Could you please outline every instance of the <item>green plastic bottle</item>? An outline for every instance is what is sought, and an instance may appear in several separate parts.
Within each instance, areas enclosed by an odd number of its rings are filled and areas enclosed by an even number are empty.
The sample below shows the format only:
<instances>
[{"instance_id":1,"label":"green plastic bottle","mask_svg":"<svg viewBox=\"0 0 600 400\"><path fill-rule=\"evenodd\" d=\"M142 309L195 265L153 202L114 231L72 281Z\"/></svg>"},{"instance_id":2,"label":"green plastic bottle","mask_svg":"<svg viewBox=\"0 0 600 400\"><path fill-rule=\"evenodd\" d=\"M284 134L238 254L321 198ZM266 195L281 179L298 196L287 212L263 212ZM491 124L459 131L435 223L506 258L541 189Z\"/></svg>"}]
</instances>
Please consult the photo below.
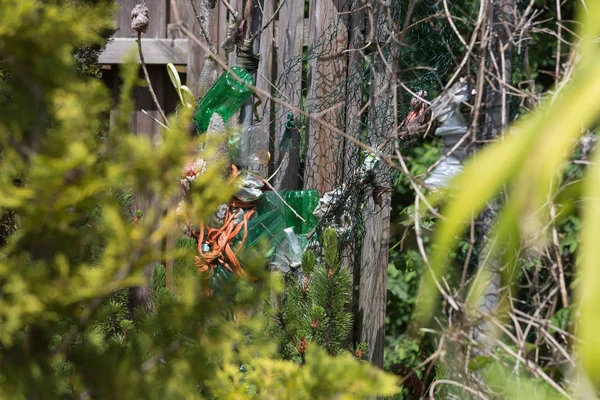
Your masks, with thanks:
<instances>
[{"instance_id":1,"label":"green plastic bottle","mask_svg":"<svg viewBox=\"0 0 600 400\"><path fill-rule=\"evenodd\" d=\"M313 213L319 202L320 197L318 192L315 190L303 190L299 191L287 191L283 193L283 199L307 222L305 223L294 214L289 208L285 207L286 215L286 227L293 227L296 234L307 234L318 224L318 218Z\"/></svg>"},{"instance_id":2,"label":"green plastic bottle","mask_svg":"<svg viewBox=\"0 0 600 400\"><path fill-rule=\"evenodd\" d=\"M194 121L197 128L200 133L206 132L212 116L215 112L219 114L226 123L229 120L251 95L253 91L247 85L253 85L254 83L251 74L243 68L237 67L232 67L230 71L223 73L217 80L208 92L202 99L197 108L194 115ZM233 77L234 72L244 83L240 82Z\"/></svg>"}]
</instances>

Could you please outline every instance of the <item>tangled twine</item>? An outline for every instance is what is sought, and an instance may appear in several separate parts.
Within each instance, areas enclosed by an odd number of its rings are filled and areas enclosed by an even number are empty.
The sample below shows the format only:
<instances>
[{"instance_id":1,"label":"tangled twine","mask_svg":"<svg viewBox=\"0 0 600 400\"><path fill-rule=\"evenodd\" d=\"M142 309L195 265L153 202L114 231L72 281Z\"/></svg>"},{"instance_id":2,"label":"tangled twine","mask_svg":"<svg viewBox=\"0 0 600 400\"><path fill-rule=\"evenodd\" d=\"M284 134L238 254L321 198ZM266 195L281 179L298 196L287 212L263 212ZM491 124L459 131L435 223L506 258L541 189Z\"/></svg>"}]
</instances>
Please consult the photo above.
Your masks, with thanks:
<instances>
[{"instance_id":1,"label":"tangled twine","mask_svg":"<svg viewBox=\"0 0 600 400\"><path fill-rule=\"evenodd\" d=\"M198 250L199 256L196 256L194 265L198 268L199 272L208 272L210 278L219 264L222 265L230 271L244 276L245 272L237 256L243 247L247 236L248 221L253 216L256 211L257 202L245 202L235 198L229 202L224 219L223 225L219 228L208 228L205 233L204 223L200 225L199 234L194 234L198 239ZM242 222L236 225L234 221L236 213L231 210L239 208L249 209L245 213ZM232 243L243 228L243 233L242 238L236 251L233 250ZM238 173L236 166L232 166L232 181L237 177ZM204 245L208 245L209 251L203 251Z\"/></svg>"},{"instance_id":2,"label":"tangled twine","mask_svg":"<svg viewBox=\"0 0 600 400\"><path fill-rule=\"evenodd\" d=\"M247 39L242 42L238 44L237 55L236 60L236 64L252 73L257 71L260 59L259 55L255 54L252 49L253 41L252 39Z\"/></svg>"}]
</instances>

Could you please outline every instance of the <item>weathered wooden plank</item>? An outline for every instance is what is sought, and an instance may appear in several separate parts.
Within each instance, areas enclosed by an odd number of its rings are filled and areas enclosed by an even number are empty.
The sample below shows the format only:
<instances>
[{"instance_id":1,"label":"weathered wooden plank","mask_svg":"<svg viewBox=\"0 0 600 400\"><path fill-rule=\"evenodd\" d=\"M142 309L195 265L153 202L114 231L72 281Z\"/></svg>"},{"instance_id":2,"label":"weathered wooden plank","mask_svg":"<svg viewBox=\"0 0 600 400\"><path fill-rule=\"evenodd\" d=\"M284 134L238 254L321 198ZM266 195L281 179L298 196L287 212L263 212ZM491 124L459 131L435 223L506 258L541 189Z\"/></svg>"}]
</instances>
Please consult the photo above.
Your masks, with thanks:
<instances>
[{"instance_id":1,"label":"weathered wooden plank","mask_svg":"<svg viewBox=\"0 0 600 400\"><path fill-rule=\"evenodd\" d=\"M309 52L315 52L319 55L310 60L308 66L308 82L307 105L308 113L319 114L319 118L323 121L343 129L344 122L339 120L344 102L343 82L346 77L347 60L343 52L347 47L347 28L340 18L341 4L336 0L313 0L310 5ZM304 179L304 189L316 189L322 194L334 188L342 183L343 154L343 139L318 123L311 121L308 125L306 160Z\"/></svg>"},{"instance_id":2,"label":"weathered wooden plank","mask_svg":"<svg viewBox=\"0 0 600 400\"><path fill-rule=\"evenodd\" d=\"M383 208L375 204L372 197L366 199L366 203L363 211L365 228L361 251L360 280L358 306L359 341L368 343L368 361L377 366L382 367L385 336L385 311L387 288L387 273L389 246L390 224L390 209L389 205L390 195L382 196L385 203Z\"/></svg>"},{"instance_id":3,"label":"weathered wooden plank","mask_svg":"<svg viewBox=\"0 0 600 400\"><path fill-rule=\"evenodd\" d=\"M224 49L220 46L227 38L228 15L228 11L226 6L220 1L218 1L218 6L214 8L218 8L218 21L217 25L218 29L218 37L215 38L217 44L215 44L218 48L218 54L222 59L226 59Z\"/></svg>"},{"instance_id":4,"label":"weathered wooden plank","mask_svg":"<svg viewBox=\"0 0 600 400\"><path fill-rule=\"evenodd\" d=\"M292 20L284 19L281 14L284 8L289 8L293 6L288 6L287 7L285 3L280 12L280 19L275 21L274 22L274 37L279 47L279 35L280 27L283 23L285 34L288 34L290 28L298 34L299 34L301 46L309 46L309 39L310 19L304 19L303 14L304 10L303 9L304 5L298 10L298 14L291 15ZM303 19L299 22L297 18L301 18ZM297 25L294 27L290 27L295 23Z\"/></svg>"},{"instance_id":5,"label":"weathered wooden plank","mask_svg":"<svg viewBox=\"0 0 600 400\"><path fill-rule=\"evenodd\" d=\"M277 95L293 106L300 108L302 100L301 92L302 86L302 64L299 60L302 56L302 36L304 31L308 32L308 26L304 24L304 0L286 0L279 12L279 19L275 24L282 29L275 29L277 35L275 41L277 48L277 69L279 86ZM279 190L293 190L300 189L300 181L299 168L300 138L299 131L295 130L286 132L286 125L288 110L281 106L277 105L275 131L275 147L274 152L275 170L280 170L275 177L274 187ZM285 140L290 142L283 144L287 148L282 148L282 141L285 135L289 135Z\"/></svg>"},{"instance_id":6,"label":"weathered wooden plank","mask_svg":"<svg viewBox=\"0 0 600 400\"><path fill-rule=\"evenodd\" d=\"M220 26L219 28L220 20L220 0L216 2L215 8L214 8L211 13L210 32L211 40L213 43L217 52L217 56L223 54L223 50L221 48L221 44L219 41L219 34ZM224 70L218 65L217 69L219 76Z\"/></svg>"},{"instance_id":7,"label":"weathered wooden plank","mask_svg":"<svg viewBox=\"0 0 600 400\"><path fill-rule=\"evenodd\" d=\"M383 366L385 331L385 320L387 271L389 250L391 195L387 191L380 196L380 204L376 204L372 194L368 192L364 202L363 215L364 233L361 251L361 259L358 312L359 340L368 343L368 360L379 368ZM386 155L390 150L390 145L383 147L394 128L394 102L393 89L387 85L391 84L386 63L390 58L395 60L398 55L392 50L387 61L377 54L372 57L370 103L368 119L368 141L371 146L379 148ZM373 34L378 43L389 43L391 29L388 20L389 9L379 3L374 10L374 15L376 30ZM387 164L380 162L375 174L378 184L386 188L391 186L391 170ZM399 15L392 15L393 18L399 19ZM384 47L383 54L389 54ZM388 90L383 90L387 86Z\"/></svg>"},{"instance_id":8,"label":"weathered wooden plank","mask_svg":"<svg viewBox=\"0 0 600 400\"><path fill-rule=\"evenodd\" d=\"M244 0L230 0L229 2L232 7L238 14L238 18L242 18L243 14ZM235 51L233 51L229 54L228 61L228 66L232 66L236 65L236 58L237 56ZM228 25L234 22L234 17L229 12L228 17Z\"/></svg>"},{"instance_id":9,"label":"weathered wooden plank","mask_svg":"<svg viewBox=\"0 0 600 400\"><path fill-rule=\"evenodd\" d=\"M157 0L147 1L149 9L149 29L143 36L147 38L167 38L168 19L167 21L168 13L168 6L169 0Z\"/></svg>"},{"instance_id":10,"label":"weathered wooden plank","mask_svg":"<svg viewBox=\"0 0 600 400\"><path fill-rule=\"evenodd\" d=\"M262 32L260 39L259 51L260 57L256 78L256 87L271 93L273 86L275 68L274 47L274 40L272 30L268 28ZM259 138L259 148L268 151L270 150L270 133L273 128L271 112L272 110L272 102L262 98L262 103L258 108L258 113L263 119L263 126L268 127L263 137ZM276 7L276 0L264 0L262 6L262 20L261 24L271 19ZM264 175L269 174L268 166L264 166L260 172Z\"/></svg>"},{"instance_id":11,"label":"weathered wooden plank","mask_svg":"<svg viewBox=\"0 0 600 400\"><path fill-rule=\"evenodd\" d=\"M148 87L137 87L134 92L134 99L137 106L133 116L134 124L134 132L138 135L146 137L156 145L160 141L161 129L159 125L141 111L145 110L156 118L160 119L158 110L152 99ZM165 38L167 29L167 0L154 0L148 3L150 21L147 32L142 35L143 38ZM158 205L161 194L149 188L145 188L134 193L134 209L143 211L150 220L157 217L155 213L162 213ZM145 281L142 286L132 289L130 298L132 307L139 306L149 308L151 303L150 284L154 265L160 263L160 258L150 261L144 268L144 275ZM148 65L148 74L158 101L163 109L165 109L165 88L169 81L164 65ZM145 61L151 56L154 60L154 50L143 45L146 39L142 39L142 45Z\"/></svg>"},{"instance_id":12,"label":"weathered wooden plank","mask_svg":"<svg viewBox=\"0 0 600 400\"><path fill-rule=\"evenodd\" d=\"M169 0L152 0L147 2L149 10L149 28L143 37L152 38L165 38L167 31L167 4ZM136 0L117 0L118 8L117 14L115 18L117 25L117 31L114 37L131 38L137 37L137 33L132 30L130 16L131 11L139 1Z\"/></svg>"},{"instance_id":13,"label":"weathered wooden plank","mask_svg":"<svg viewBox=\"0 0 600 400\"><path fill-rule=\"evenodd\" d=\"M135 0L118 0L117 2L118 8L115 17L116 27L117 31L115 33L114 37L128 38L132 38L138 36L131 27L131 22L130 15L131 11L135 6L138 2Z\"/></svg>"},{"instance_id":14,"label":"weathered wooden plank","mask_svg":"<svg viewBox=\"0 0 600 400\"><path fill-rule=\"evenodd\" d=\"M142 38L142 47L146 64L151 65L159 64L164 65L168 63L179 64L187 64L188 60L188 39L150 39ZM137 44L136 39L130 38L114 38L107 46L105 50L99 55L99 64L119 64L123 63L124 57L132 52L135 52L137 62L139 62L139 58L137 54Z\"/></svg>"},{"instance_id":15,"label":"weathered wooden plank","mask_svg":"<svg viewBox=\"0 0 600 400\"><path fill-rule=\"evenodd\" d=\"M188 80L187 85L194 88L204 61L204 51L192 41L177 33L170 33L168 39L143 38L142 41L146 63L150 65L157 64L166 64L170 62L177 65L187 65ZM274 45L281 54L289 54L292 58L296 53L292 48L301 48L308 45L309 19L298 20L292 16L296 22L284 24L283 38L279 38L279 21L274 21L273 35ZM121 37L117 35L108 45L104 52L99 57L99 64L121 64L125 56L131 49L136 47L135 38ZM187 1L179 1L181 16L187 16L187 26L192 27L192 31L197 34L200 29L191 7ZM228 60L230 65L235 65L235 53L231 53ZM285 67L285 62L280 55L277 65ZM279 49L283 46L289 47L283 51ZM284 12L284 8L290 8L284 5L280 13ZM298 11L302 12L302 8Z\"/></svg>"},{"instance_id":16,"label":"weathered wooden plank","mask_svg":"<svg viewBox=\"0 0 600 400\"><path fill-rule=\"evenodd\" d=\"M256 82L257 87L266 91L271 92L273 85L273 80L274 64L275 60L274 55L274 39L271 29L266 29L261 33L259 52L260 58L257 75ZM262 7L262 20L265 21L269 20L272 16L275 10L276 4L276 0L264 0ZM258 108L259 115L264 115L266 120L271 106L269 101L264 101Z\"/></svg>"},{"instance_id":17,"label":"weathered wooden plank","mask_svg":"<svg viewBox=\"0 0 600 400\"><path fill-rule=\"evenodd\" d=\"M196 87L200 73L204 64L204 50L193 41L188 39L186 35L178 29L169 32L169 37L188 40L187 53L187 62L183 67L187 75L185 83L192 91L196 96ZM200 28L196 14L190 0L177 0L176 4L179 12L179 16L183 21L187 28L194 33L195 37L199 37ZM171 24L175 23L175 13L170 11L169 15ZM197 4L200 2L197 0L192 0Z\"/></svg>"},{"instance_id":18,"label":"weathered wooden plank","mask_svg":"<svg viewBox=\"0 0 600 400\"><path fill-rule=\"evenodd\" d=\"M346 133L356 139L360 140L361 130L361 117L360 112L363 107L363 57L359 51L349 51L348 58L347 76L345 89L346 93L346 118L345 123ZM349 19L349 34L348 49L351 50L363 47L364 43L364 38L362 31L365 25L364 17L366 13L361 8L362 3L361 0L353 0L351 7L360 10L351 13ZM359 154L360 148L355 144L345 139L344 144L344 164L343 173L344 179L350 178L355 172L360 160Z\"/></svg>"},{"instance_id":19,"label":"weathered wooden plank","mask_svg":"<svg viewBox=\"0 0 600 400\"><path fill-rule=\"evenodd\" d=\"M355 139L360 139L361 133L361 119L360 112L363 106L363 58L359 51L350 51L348 55L348 63L346 85L346 110L345 123L346 133ZM349 17L349 38L348 50L364 47L364 38L362 32L365 26L364 13L361 0L352 0L351 5L351 13ZM358 238L355 236L353 241L343 248L340 254L342 264L350 269L353 289L358 285L360 270L360 251ZM355 173L361 161L360 156L360 148L354 143L344 139L344 162L343 173L344 181L348 181ZM353 196L346 205L350 215L360 215L360 198ZM353 290L351 299L349 303L349 311L353 312L358 301ZM359 339L354 337L355 329L348 336L348 343L356 343Z\"/></svg>"}]
</instances>

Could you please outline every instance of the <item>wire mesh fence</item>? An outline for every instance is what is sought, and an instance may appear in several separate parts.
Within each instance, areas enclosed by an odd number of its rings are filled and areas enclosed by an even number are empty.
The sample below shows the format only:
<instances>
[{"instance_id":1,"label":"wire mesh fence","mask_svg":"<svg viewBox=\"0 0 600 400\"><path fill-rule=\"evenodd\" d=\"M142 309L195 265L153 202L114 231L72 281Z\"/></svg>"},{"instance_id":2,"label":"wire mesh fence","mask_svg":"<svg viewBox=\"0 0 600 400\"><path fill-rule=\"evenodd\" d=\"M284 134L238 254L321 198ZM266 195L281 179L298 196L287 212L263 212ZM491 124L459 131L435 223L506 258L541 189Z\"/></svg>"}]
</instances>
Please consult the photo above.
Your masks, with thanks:
<instances>
[{"instance_id":1,"label":"wire mesh fence","mask_svg":"<svg viewBox=\"0 0 600 400\"><path fill-rule=\"evenodd\" d=\"M329 192L328 203L317 228L317 232L325 226L336 226L342 234L339 242L344 254L355 254L360 245L365 222L391 204L390 192L393 179L399 172L382 161L376 162L377 155L392 156L394 147L393 142L401 132L403 119L410 113L415 92L429 100L442 91L443 86L460 61L461 43L443 15L443 6L441 1L418 1L410 10L411 2L395 0L377 15L362 2L350 0L333 4L333 9L322 6L325 2L311 2L309 42L300 55L284 58L287 54L279 48L272 92L273 96L318 118L319 122L291 112L283 106L272 102L269 115L260 115L271 136L272 168L274 187L285 190L316 189L322 196ZM463 5L460 11L457 6L450 6L454 13L468 14L468 7ZM345 136L324 126L323 122L338 128ZM376 68L380 69L379 82L374 81ZM349 257L348 261L357 262L359 257ZM365 207L370 198L374 207Z\"/></svg>"}]
</instances>

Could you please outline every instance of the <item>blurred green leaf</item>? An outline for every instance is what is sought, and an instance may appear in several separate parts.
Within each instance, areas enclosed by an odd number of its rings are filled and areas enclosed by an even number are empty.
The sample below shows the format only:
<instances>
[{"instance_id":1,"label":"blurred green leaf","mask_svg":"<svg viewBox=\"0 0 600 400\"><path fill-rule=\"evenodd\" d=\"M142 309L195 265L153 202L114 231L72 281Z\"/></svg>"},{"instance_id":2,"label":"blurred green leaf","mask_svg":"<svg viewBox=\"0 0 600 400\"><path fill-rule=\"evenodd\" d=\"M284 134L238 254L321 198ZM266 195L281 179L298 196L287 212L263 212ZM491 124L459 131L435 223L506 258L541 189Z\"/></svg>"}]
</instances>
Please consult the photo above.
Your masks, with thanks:
<instances>
[{"instance_id":1,"label":"blurred green leaf","mask_svg":"<svg viewBox=\"0 0 600 400\"><path fill-rule=\"evenodd\" d=\"M451 183L450 199L442 214L444 218L435 233L436 248L431 257L432 268L436 276L443 276L447 263L447 255L456 243L456 238L464 231L471 216L480 212L488 201L498 194L505 184L509 185L509 192L517 213L507 214L520 219L520 234L527 238L535 236L548 220L547 201L555 188L561 166L572 150L583 127L589 126L595 119L599 110L597 99L600 89L600 58L597 51L582 62L574 73L572 80L562 93L549 100L535 113L508 131L505 138L479 152L476 158L468 163L463 172ZM438 299L431 275L427 275L418 302L424 320L430 318ZM436 194L433 201L438 201L443 196Z\"/></svg>"}]
</instances>

